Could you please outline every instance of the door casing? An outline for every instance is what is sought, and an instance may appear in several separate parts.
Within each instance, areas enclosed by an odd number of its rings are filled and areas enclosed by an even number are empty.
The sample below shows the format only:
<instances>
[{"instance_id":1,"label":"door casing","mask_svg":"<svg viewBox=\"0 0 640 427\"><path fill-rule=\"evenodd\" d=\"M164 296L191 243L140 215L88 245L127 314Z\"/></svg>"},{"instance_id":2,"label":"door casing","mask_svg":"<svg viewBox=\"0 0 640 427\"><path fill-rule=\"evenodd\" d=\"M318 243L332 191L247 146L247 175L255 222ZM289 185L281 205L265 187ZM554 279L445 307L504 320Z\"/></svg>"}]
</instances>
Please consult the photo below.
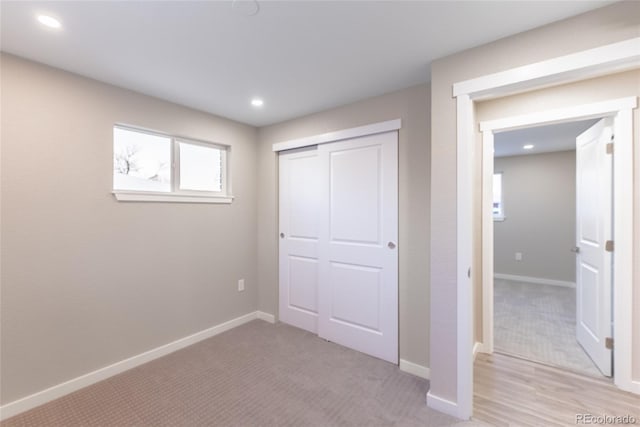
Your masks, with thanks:
<instances>
[{"instance_id":1,"label":"door casing","mask_svg":"<svg viewBox=\"0 0 640 427\"><path fill-rule=\"evenodd\" d=\"M462 419L469 419L473 412L473 370L474 326L473 317L472 282L469 271L474 254L473 245L472 216L467 209L471 206L473 184L469 170L471 164L469 153L475 143L474 102L481 99L491 99L554 85L572 82L637 68L640 64L640 36L629 39L557 57L454 83L451 88L456 104L456 150L457 154L456 163L456 276L455 373L456 377L455 397L445 398L439 395L438 385L433 385L427 396L428 406ZM633 381L631 374L631 360L630 335L618 338L629 339L626 343L618 343L618 351L624 354L619 361L624 362L623 372L618 369L615 384L622 389L640 394L640 381ZM632 244L623 249L629 252L621 258L621 266L616 266L617 276L632 281ZM632 316L632 302L617 295L615 301L623 308L616 311L616 316ZM431 355L431 369L449 369L440 360L442 354ZM631 206L628 211L624 212L620 221L630 228L633 223ZM623 173L631 175L633 163L630 158ZM632 200L632 186L621 190ZM446 304L450 301L432 301L432 304ZM615 359L619 369L621 364Z\"/></svg>"}]
</instances>

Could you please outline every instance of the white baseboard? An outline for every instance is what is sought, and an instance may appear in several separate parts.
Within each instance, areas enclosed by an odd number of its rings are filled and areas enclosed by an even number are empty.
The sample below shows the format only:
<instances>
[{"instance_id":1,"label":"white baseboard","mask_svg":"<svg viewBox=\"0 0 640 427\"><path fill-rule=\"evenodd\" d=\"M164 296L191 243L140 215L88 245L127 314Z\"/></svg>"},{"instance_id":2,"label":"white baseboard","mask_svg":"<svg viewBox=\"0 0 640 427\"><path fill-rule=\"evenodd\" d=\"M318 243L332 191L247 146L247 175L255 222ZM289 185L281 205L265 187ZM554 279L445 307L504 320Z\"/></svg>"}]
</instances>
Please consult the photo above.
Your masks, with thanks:
<instances>
[{"instance_id":1,"label":"white baseboard","mask_svg":"<svg viewBox=\"0 0 640 427\"><path fill-rule=\"evenodd\" d=\"M499 279L510 280L530 283L557 286L564 287L575 288L576 286L575 282L557 280L553 279L541 278L525 276L506 274L499 273L495 273L493 278Z\"/></svg>"},{"instance_id":2,"label":"white baseboard","mask_svg":"<svg viewBox=\"0 0 640 427\"><path fill-rule=\"evenodd\" d=\"M425 379L430 379L430 369L424 366L413 363L403 359L400 359L399 364L399 368L400 370Z\"/></svg>"},{"instance_id":3,"label":"white baseboard","mask_svg":"<svg viewBox=\"0 0 640 427\"><path fill-rule=\"evenodd\" d=\"M264 312L255 311L196 333L161 346L83 375L4 405L0 407L0 420L3 420L98 382L178 350L219 334L256 319L261 319L273 323L275 317Z\"/></svg>"},{"instance_id":4,"label":"white baseboard","mask_svg":"<svg viewBox=\"0 0 640 427\"><path fill-rule=\"evenodd\" d=\"M478 353L484 353L489 354L493 353L485 343L481 342L475 342L473 349L473 353L474 359L474 361Z\"/></svg>"},{"instance_id":5,"label":"white baseboard","mask_svg":"<svg viewBox=\"0 0 640 427\"><path fill-rule=\"evenodd\" d=\"M614 378L614 382L617 387L622 390L639 395L640 395L640 381L633 380L621 382L622 381L615 381L615 379Z\"/></svg>"},{"instance_id":6,"label":"white baseboard","mask_svg":"<svg viewBox=\"0 0 640 427\"><path fill-rule=\"evenodd\" d=\"M440 412L450 415L454 417L459 418L458 409L457 403L448 400L437 396L433 394L429 391L426 396L427 406Z\"/></svg>"},{"instance_id":7,"label":"white baseboard","mask_svg":"<svg viewBox=\"0 0 640 427\"><path fill-rule=\"evenodd\" d=\"M473 348L473 358L475 362L475 360L478 352L479 352L481 344L480 342L475 342Z\"/></svg>"},{"instance_id":8,"label":"white baseboard","mask_svg":"<svg viewBox=\"0 0 640 427\"><path fill-rule=\"evenodd\" d=\"M257 311L256 314L257 318L272 324L276 322L275 315L260 311Z\"/></svg>"}]
</instances>

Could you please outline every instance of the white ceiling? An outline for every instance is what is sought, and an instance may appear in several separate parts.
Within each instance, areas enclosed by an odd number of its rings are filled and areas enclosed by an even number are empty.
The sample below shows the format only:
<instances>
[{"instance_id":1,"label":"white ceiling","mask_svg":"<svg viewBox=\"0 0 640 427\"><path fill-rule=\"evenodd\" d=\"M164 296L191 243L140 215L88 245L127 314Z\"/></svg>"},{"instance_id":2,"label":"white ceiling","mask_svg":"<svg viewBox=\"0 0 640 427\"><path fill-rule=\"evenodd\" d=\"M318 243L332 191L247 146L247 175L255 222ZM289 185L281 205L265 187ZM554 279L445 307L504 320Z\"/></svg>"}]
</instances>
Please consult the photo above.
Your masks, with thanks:
<instances>
[{"instance_id":1,"label":"white ceiling","mask_svg":"<svg viewBox=\"0 0 640 427\"><path fill-rule=\"evenodd\" d=\"M495 134L494 139L494 157L503 157L519 155L537 154L549 152L575 150L576 138L579 135L600 119L590 119L581 121L534 127L499 133ZM531 144L535 146L529 150L522 149L525 144Z\"/></svg>"},{"instance_id":2,"label":"white ceiling","mask_svg":"<svg viewBox=\"0 0 640 427\"><path fill-rule=\"evenodd\" d=\"M360 1L260 1L257 15L248 16L241 11L250 0L236 0L235 9L232 1L147 1L57 2L1 1L0 6L0 47L4 51L126 88L257 126L266 125L429 81L429 64L434 59L606 5L611 1L390 1L382 2ZM62 30L47 29L34 20L37 13L50 14L62 21ZM249 100L255 96L264 97L265 105L260 109L251 108Z\"/></svg>"}]
</instances>

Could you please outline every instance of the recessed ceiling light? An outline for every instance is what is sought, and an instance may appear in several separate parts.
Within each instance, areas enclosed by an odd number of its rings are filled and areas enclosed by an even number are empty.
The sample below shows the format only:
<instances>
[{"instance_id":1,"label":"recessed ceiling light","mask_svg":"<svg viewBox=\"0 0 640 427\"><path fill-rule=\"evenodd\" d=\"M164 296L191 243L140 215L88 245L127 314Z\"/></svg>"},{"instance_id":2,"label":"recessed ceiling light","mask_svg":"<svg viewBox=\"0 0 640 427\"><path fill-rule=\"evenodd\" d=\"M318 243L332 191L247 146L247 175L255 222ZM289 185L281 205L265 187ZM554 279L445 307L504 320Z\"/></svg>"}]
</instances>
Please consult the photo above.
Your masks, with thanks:
<instances>
[{"instance_id":1,"label":"recessed ceiling light","mask_svg":"<svg viewBox=\"0 0 640 427\"><path fill-rule=\"evenodd\" d=\"M530 150L534 148L534 145L532 144L528 144L523 146L523 149L528 150Z\"/></svg>"},{"instance_id":2,"label":"recessed ceiling light","mask_svg":"<svg viewBox=\"0 0 640 427\"><path fill-rule=\"evenodd\" d=\"M251 101L251 105L255 107L261 107L264 105L264 101L262 99L258 98L253 98Z\"/></svg>"},{"instance_id":3,"label":"recessed ceiling light","mask_svg":"<svg viewBox=\"0 0 640 427\"><path fill-rule=\"evenodd\" d=\"M61 27L61 22L55 18L52 17L48 15L37 15L37 20L42 24L48 27L57 29Z\"/></svg>"}]
</instances>

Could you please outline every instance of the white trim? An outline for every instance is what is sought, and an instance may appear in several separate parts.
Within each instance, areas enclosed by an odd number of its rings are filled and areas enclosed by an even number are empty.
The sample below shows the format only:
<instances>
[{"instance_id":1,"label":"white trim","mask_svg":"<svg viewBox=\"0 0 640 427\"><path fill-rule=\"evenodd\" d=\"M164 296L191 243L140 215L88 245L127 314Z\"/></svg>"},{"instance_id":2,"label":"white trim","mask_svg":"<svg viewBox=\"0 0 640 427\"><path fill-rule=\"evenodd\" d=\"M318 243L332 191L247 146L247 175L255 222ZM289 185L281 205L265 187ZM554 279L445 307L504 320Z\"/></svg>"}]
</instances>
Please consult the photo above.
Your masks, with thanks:
<instances>
[{"instance_id":1,"label":"white trim","mask_svg":"<svg viewBox=\"0 0 640 427\"><path fill-rule=\"evenodd\" d=\"M633 222L633 215L634 193L633 189L634 169L633 112L630 107L619 112L614 119L614 138L613 201L614 216L613 214L614 233L613 237L615 244L613 255L613 321L615 325L613 335L615 345L614 358L614 384L624 390L640 394L640 388L633 385L632 373L633 357L633 350L631 346L633 339L632 321L633 313L633 258L634 260L632 230L640 225ZM640 279L636 277L636 283Z\"/></svg>"},{"instance_id":2,"label":"white trim","mask_svg":"<svg viewBox=\"0 0 640 427\"><path fill-rule=\"evenodd\" d=\"M112 193L118 201L131 202L160 202L183 203L198 203L221 204L229 204L233 202L234 197L230 196L207 196L181 195L173 193L159 194L146 192L124 191L113 191Z\"/></svg>"},{"instance_id":3,"label":"white trim","mask_svg":"<svg viewBox=\"0 0 640 427\"><path fill-rule=\"evenodd\" d=\"M272 149L275 152L316 145L354 138L397 130L401 128L401 118L392 120L346 129L298 139L290 140L273 144Z\"/></svg>"},{"instance_id":4,"label":"white trim","mask_svg":"<svg viewBox=\"0 0 640 427\"><path fill-rule=\"evenodd\" d=\"M474 99L485 96L495 96L527 89L536 86L541 86L583 79L635 67L640 64L640 37L631 39L563 56L460 82L453 84L453 96L472 95Z\"/></svg>"},{"instance_id":5,"label":"white trim","mask_svg":"<svg viewBox=\"0 0 640 427\"><path fill-rule=\"evenodd\" d=\"M458 404L452 401L439 397L435 395L429 390L426 397L427 405L431 408L443 413L456 417L458 417L459 408Z\"/></svg>"},{"instance_id":6,"label":"white trim","mask_svg":"<svg viewBox=\"0 0 640 427\"><path fill-rule=\"evenodd\" d=\"M402 359L399 359L399 369L404 372L417 376L421 378L429 380L430 378L430 368Z\"/></svg>"},{"instance_id":7,"label":"white trim","mask_svg":"<svg viewBox=\"0 0 640 427\"><path fill-rule=\"evenodd\" d=\"M489 348L487 344L482 342L476 342L474 345L473 352L474 362L476 358L478 353L482 353L489 354L493 353L493 348Z\"/></svg>"},{"instance_id":8,"label":"white trim","mask_svg":"<svg viewBox=\"0 0 640 427\"><path fill-rule=\"evenodd\" d=\"M469 393L469 386L473 384L473 363L469 359L472 354L472 346L474 341L473 308L473 274L471 270L472 260L472 245L467 243L466 239L472 235L472 211L473 203L471 190L472 186L472 145L457 144L457 151L457 234L457 296L458 300L457 315L457 377L456 390L457 400L455 417L465 420L472 416L473 396L473 390ZM458 140L473 140L474 130L473 104L467 95L462 95L457 98ZM460 309L464 307L470 309Z\"/></svg>"},{"instance_id":9,"label":"white trim","mask_svg":"<svg viewBox=\"0 0 640 427\"><path fill-rule=\"evenodd\" d=\"M482 300L483 308L482 315L483 319L482 328L482 341L484 353L493 354L493 344L494 323L493 308L494 301L493 290L493 286L483 286L487 283L494 284L492 275L494 262L493 240L494 234L494 221L496 220L493 216L493 185L494 163L494 137L493 132L483 132L482 147L482 201L481 199L482 212L492 212L491 217L488 215L482 215L481 225L482 229L482 255ZM504 202L504 183L502 201ZM504 215L504 203L501 209ZM486 312L491 313L488 316Z\"/></svg>"},{"instance_id":10,"label":"white trim","mask_svg":"<svg viewBox=\"0 0 640 427\"><path fill-rule=\"evenodd\" d=\"M257 311L256 314L257 319L259 319L273 324L277 322L274 315L272 314L260 311Z\"/></svg>"},{"instance_id":11,"label":"white trim","mask_svg":"<svg viewBox=\"0 0 640 427\"><path fill-rule=\"evenodd\" d=\"M546 110L534 113L503 118L489 121L480 122L480 129L483 133L491 131L496 133L514 130L529 127L533 124L541 125L553 124L577 120L576 118L584 119L595 118L599 118L610 115L615 115L618 111L637 107L637 99L635 96L627 97L580 105L571 107Z\"/></svg>"},{"instance_id":12,"label":"white trim","mask_svg":"<svg viewBox=\"0 0 640 427\"><path fill-rule=\"evenodd\" d=\"M558 280L545 278L541 278L526 276L507 274L498 273L494 273L493 277L497 279L501 279L515 281L537 284L556 286L560 287L575 288L576 284L575 282ZM489 278L489 283L493 284L492 282ZM483 312L484 315L484 309Z\"/></svg>"},{"instance_id":13,"label":"white trim","mask_svg":"<svg viewBox=\"0 0 640 427\"><path fill-rule=\"evenodd\" d=\"M640 381L637 381L633 380L635 381L630 381L627 388L624 389L635 394L640 394Z\"/></svg>"},{"instance_id":14,"label":"white trim","mask_svg":"<svg viewBox=\"0 0 640 427\"><path fill-rule=\"evenodd\" d=\"M597 75L610 74L639 61L640 55L640 38L636 38L540 62L469 80L456 83L452 86L453 93L457 100L457 153L473 150L475 142L475 125L468 119L474 110L473 99L504 96L525 90L531 90L554 84L558 84L585 79ZM473 246L471 222L472 218L459 212L469 205L464 200L472 198L472 185L466 178L468 174L468 159L464 156L458 156L456 163L457 185L457 223L456 227L458 288L456 309L457 321L457 398L460 414L456 413L459 418L472 413L473 397L473 355L470 347L472 340L468 338L473 336L473 321L469 322L465 316L471 317L474 311L473 303L467 294L460 292L462 285L459 280ZM631 298L623 302L619 294L614 302L624 304L623 312L630 314ZM616 386L631 388L631 378L622 381L625 385L620 385L621 371L616 372ZM630 354L622 359L630 366ZM614 341L621 335L618 330L614 335ZM630 195L627 203L632 204L633 199ZM616 365L620 362L617 350ZM625 259L631 259L630 252ZM460 221L469 222L461 225Z\"/></svg>"},{"instance_id":15,"label":"white trim","mask_svg":"<svg viewBox=\"0 0 640 427\"><path fill-rule=\"evenodd\" d=\"M169 343L80 376L4 405L0 407L0 421L8 418L93 384L138 366L224 332L253 320L261 318L261 312L255 311Z\"/></svg>"}]
</instances>

